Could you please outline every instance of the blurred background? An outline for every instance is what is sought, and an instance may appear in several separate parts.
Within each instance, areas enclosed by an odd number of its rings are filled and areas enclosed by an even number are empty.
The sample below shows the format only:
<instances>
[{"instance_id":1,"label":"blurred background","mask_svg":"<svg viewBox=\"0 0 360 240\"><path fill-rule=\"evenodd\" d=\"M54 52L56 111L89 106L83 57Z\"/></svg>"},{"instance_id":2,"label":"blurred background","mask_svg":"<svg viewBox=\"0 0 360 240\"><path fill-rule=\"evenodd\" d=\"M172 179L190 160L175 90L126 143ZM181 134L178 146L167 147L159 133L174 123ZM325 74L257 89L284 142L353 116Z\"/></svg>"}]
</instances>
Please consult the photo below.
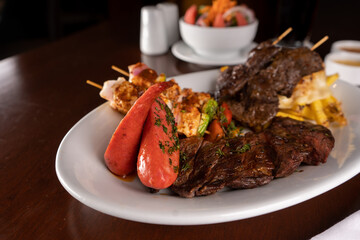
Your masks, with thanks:
<instances>
[{"instance_id":1,"label":"blurred background","mask_svg":"<svg viewBox=\"0 0 360 240\"><path fill-rule=\"evenodd\" d=\"M153 5L165 1L147 0L135 0L129 1L107 0L39 0L35 1L21 0L0 0L0 60L4 58L30 50L77 33L97 24L108 21L112 24L114 31L119 31L123 37L130 40L139 39L139 28L132 29L127 26L130 20L140 26L140 7L147 5ZM317 50L323 56L330 51L331 43L338 40L349 39L360 40L359 26L360 22L360 0L301 0L244 0L237 3L244 3L254 10L260 24L255 41L259 42L267 39L276 37L288 27L290 22L299 29L302 27L311 42L316 42L324 36L329 34L330 40ZM212 0L169 0L179 5L180 17L191 4L202 5L211 4ZM288 19L284 21L278 16L287 14ZM289 8L295 9L295 14L289 14Z\"/></svg>"}]
</instances>

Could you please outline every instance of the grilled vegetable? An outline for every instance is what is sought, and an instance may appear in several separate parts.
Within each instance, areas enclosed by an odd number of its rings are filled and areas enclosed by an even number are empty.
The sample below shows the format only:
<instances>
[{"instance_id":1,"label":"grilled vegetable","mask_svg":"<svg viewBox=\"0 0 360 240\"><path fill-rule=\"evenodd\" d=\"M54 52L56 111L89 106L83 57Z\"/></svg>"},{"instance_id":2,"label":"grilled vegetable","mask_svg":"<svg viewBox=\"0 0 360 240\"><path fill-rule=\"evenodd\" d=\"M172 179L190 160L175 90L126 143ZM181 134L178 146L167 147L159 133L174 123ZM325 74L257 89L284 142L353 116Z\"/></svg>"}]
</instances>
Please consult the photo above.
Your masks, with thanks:
<instances>
[{"instance_id":1,"label":"grilled vegetable","mask_svg":"<svg viewBox=\"0 0 360 240\"><path fill-rule=\"evenodd\" d=\"M214 119L210 124L208 129L209 133L205 137L206 140L213 142L222 138L226 135L225 134L221 125L219 121L220 120Z\"/></svg>"},{"instance_id":2,"label":"grilled vegetable","mask_svg":"<svg viewBox=\"0 0 360 240\"><path fill-rule=\"evenodd\" d=\"M228 105L224 102L223 102L220 108L220 121L222 125L222 126L226 127L231 123L232 117L232 113Z\"/></svg>"},{"instance_id":3,"label":"grilled vegetable","mask_svg":"<svg viewBox=\"0 0 360 240\"><path fill-rule=\"evenodd\" d=\"M205 103L202 109L202 112L207 114L208 116L209 114L209 120L211 121L215 115L218 107L218 103L212 98L208 100L206 104Z\"/></svg>"},{"instance_id":4,"label":"grilled vegetable","mask_svg":"<svg viewBox=\"0 0 360 240\"><path fill-rule=\"evenodd\" d=\"M210 121L210 116L208 114L204 113L202 113L201 116L200 123L198 128L198 132L200 136L203 136L205 132Z\"/></svg>"}]
</instances>

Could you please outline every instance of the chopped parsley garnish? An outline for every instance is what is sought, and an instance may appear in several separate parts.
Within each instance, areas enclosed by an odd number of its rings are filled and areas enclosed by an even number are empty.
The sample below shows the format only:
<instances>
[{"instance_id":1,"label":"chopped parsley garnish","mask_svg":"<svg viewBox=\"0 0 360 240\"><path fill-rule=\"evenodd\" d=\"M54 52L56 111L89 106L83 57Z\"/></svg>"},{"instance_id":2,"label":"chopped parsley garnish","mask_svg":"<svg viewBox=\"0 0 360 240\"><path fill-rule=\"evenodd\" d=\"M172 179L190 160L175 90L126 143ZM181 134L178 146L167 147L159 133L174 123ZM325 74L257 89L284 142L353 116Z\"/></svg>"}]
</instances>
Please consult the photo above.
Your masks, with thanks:
<instances>
[{"instance_id":1,"label":"chopped parsley garnish","mask_svg":"<svg viewBox=\"0 0 360 240\"><path fill-rule=\"evenodd\" d=\"M190 168L190 167L189 163L186 163L186 164L182 166L181 171L185 171Z\"/></svg>"},{"instance_id":2,"label":"chopped parsley garnish","mask_svg":"<svg viewBox=\"0 0 360 240\"><path fill-rule=\"evenodd\" d=\"M155 121L155 125L157 126L161 126L161 119L160 118L156 118Z\"/></svg>"},{"instance_id":3,"label":"chopped parsley garnish","mask_svg":"<svg viewBox=\"0 0 360 240\"><path fill-rule=\"evenodd\" d=\"M163 124L162 126L163 130L167 135L167 126L166 128Z\"/></svg>"},{"instance_id":4,"label":"chopped parsley garnish","mask_svg":"<svg viewBox=\"0 0 360 240\"><path fill-rule=\"evenodd\" d=\"M163 153L165 153L165 146L161 143L163 142L159 141L159 146Z\"/></svg>"},{"instance_id":5,"label":"chopped parsley garnish","mask_svg":"<svg viewBox=\"0 0 360 240\"><path fill-rule=\"evenodd\" d=\"M183 162L187 160L187 156L184 152L180 152L180 162Z\"/></svg>"},{"instance_id":6,"label":"chopped parsley garnish","mask_svg":"<svg viewBox=\"0 0 360 240\"><path fill-rule=\"evenodd\" d=\"M177 150L176 144L174 144L174 146L168 148L168 152L170 155L175 151Z\"/></svg>"},{"instance_id":7,"label":"chopped parsley garnish","mask_svg":"<svg viewBox=\"0 0 360 240\"><path fill-rule=\"evenodd\" d=\"M250 144L247 144L243 145L240 149L239 146L236 150L236 152L240 153L244 153L250 150L251 149L251 145Z\"/></svg>"},{"instance_id":8,"label":"chopped parsley garnish","mask_svg":"<svg viewBox=\"0 0 360 240\"><path fill-rule=\"evenodd\" d=\"M220 156L224 156L225 155L223 151L219 148L218 150L217 148L216 154Z\"/></svg>"},{"instance_id":9,"label":"chopped parsley garnish","mask_svg":"<svg viewBox=\"0 0 360 240\"><path fill-rule=\"evenodd\" d=\"M236 128L234 121L231 121L227 128L227 129L229 132L235 130Z\"/></svg>"}]
</instances>

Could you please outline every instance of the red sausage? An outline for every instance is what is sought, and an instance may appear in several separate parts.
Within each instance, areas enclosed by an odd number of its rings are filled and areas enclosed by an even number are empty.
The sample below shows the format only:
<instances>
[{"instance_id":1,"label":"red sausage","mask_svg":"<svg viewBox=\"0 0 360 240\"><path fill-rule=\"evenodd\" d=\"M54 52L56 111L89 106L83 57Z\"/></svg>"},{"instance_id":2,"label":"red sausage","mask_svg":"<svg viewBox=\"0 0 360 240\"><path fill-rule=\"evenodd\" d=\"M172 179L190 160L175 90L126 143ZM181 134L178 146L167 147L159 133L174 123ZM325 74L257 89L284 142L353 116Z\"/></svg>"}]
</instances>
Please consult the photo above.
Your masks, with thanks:
<instances>
[{"instance_id":1,"label":"red sausage","mask_svg":"<svg viewBox=\"0 0 360 240\"><path fill-rule=\"evenodd\" d=\"M162 92L173 85L173 82L163 82L154 85L149 88L135 103L119 124L112 137L104 155L105 162L110 171L117 175L124 176L128 175L136 170L136 161L143 127L147 116L151 106L154 101L159 95Z\"/></svg>"},{"instance_id":2,"label":"red sausage","mask_svg":"<svg viewBox=\"0 0 360 240\"><path fill-rule=\"evenodd\" d=\"M152 105L145 123L137 162L137 169L138 177L145 186L156 189L163 189L169 187L177 179L179 164L179 141L173 115L170 110L162 100L159 97Z\"/></svg>"}]
</instances>

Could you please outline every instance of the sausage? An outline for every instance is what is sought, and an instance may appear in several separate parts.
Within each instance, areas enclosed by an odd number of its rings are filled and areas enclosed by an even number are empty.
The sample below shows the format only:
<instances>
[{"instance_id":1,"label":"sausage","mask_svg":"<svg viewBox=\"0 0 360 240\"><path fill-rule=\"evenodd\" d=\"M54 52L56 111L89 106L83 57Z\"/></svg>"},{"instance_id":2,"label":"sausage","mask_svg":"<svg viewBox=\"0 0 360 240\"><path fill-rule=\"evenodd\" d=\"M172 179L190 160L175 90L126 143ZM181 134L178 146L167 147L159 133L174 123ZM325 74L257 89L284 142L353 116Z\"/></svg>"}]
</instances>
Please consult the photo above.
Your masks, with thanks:
<instances>
[{"instance_id":1,"label":"sausage","mask_svg":"<svg viewBox=\"0 0 360 240\"><path fill-rule=\"evenodd\" d=\"M159 97L152 105L144 126L137 163L137 173L140 180L146 186L155 189L163 189L169 187L177 179L179 164L179 142L174 117L171 111L163 101Z\"/></svg>"},{"instance_id":2,"label":"sausage","mask_svg":"<svg viewBox=\"0 0 360 240\"><path fill-rule=\"evenodd\" d=\"M104 155L105 163L111 172L120 176L125 176L135 171L136 169L136 161L140 143L142 130L147 116L153 102L160 94L162 92L173 85L173 82L161 82L163 83L158 83L152 86L137 100L119 124L114 133L111 139Z\"/></svg>"}]
</instances>

